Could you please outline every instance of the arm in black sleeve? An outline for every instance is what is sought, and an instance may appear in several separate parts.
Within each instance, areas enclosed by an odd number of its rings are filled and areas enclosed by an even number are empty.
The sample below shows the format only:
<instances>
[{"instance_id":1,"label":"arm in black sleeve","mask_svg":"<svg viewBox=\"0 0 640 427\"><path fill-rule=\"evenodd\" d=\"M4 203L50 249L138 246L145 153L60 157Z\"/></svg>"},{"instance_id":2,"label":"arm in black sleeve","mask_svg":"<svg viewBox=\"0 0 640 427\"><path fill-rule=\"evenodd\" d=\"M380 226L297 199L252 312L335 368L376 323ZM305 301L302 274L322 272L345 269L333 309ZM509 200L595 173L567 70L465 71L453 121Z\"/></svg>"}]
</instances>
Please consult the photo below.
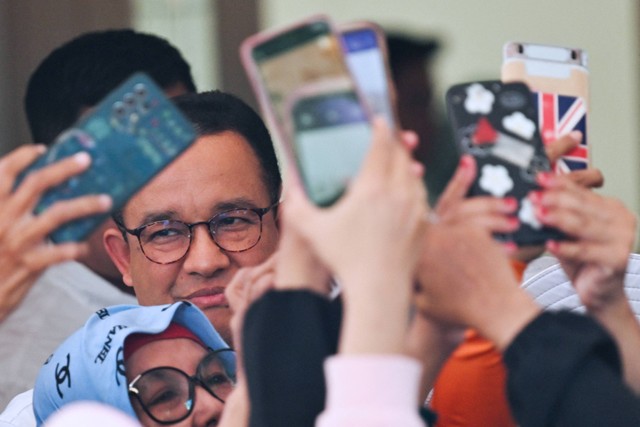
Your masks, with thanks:
<instances>
[{"instance_id":1,"label":"arm in black sleeve","mask_svg":"<svg viewBox=\"0 0 640 427\"><path fill-rule=\"evenodd\" d=\"M248 310L244 321L243 336L244 362L251 403L250 427L275 426L314 426L316 418L324 408L326 388L323 367L324 358L336 353L341 317L341 305L339 301L331 301L324 297L308 291L270 291L255 302Z\"/></svg>"},{"instance_id":2,"label":"arm in black sleeve","mask_svg":"<svg viewBox=\"0 0 640 427\"><path fill-rule=\"evenodd\" d=\"M624 383L621 375L618 351L611 337L591 318L566 312L545 312L532 321L514 340L503 355L508 372L508 393L512 411L516 419L522 427L563 426L625 426L640 425L640 401Z\"/></svg>"}]
</instances>

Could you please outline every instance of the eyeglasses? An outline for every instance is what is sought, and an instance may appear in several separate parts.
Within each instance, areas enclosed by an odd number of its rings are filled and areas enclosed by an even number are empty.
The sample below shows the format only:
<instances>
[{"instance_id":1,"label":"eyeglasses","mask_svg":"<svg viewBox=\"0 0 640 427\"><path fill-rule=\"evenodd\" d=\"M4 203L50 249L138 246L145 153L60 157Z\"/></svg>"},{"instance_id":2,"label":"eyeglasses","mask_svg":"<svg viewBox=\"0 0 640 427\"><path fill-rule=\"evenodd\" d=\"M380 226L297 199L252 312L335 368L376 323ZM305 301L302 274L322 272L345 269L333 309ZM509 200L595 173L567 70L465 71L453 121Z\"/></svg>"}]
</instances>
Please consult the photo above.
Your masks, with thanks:
<instances>
[{"instance_id":1,"label":"eyeglasses","mask_svg":"<svg viewBox=\"0 0 640 427\"><path fill-rule=\"evenodd\" d=\"M219 213L207 221L202 221L189 224L176 220L164 220L152 222L133 229L128 229L121 223L116 224L122 231L137 236L142 251L149 261L159 264L170 264L183 258L187 253L192 242L193 228L199 225L206 225L213 240L217 246L228 252L241 252L251 249L260 241L262 230L262 217L280 203L277 202L266 208L238 208Z\"/></svg>"},{"instance_id":2,"label":"eyeglasses","mask_svg":"<svg viewBox=\"0 0 640 427\"><path fill-rule=\"evenodd\" d=\"M190 376L175 367L159 367L148 370L134 378L128 386L128 391L130 395L135 397L144 411L155 421L161 424L172 424L182 421L191 414L195 405L195 385L200 386L216 399L223 403L235 386L236 360L234 351L230 349L221 349L207 354L198 365L195 376Z\"/></svg>"}]
</instances>

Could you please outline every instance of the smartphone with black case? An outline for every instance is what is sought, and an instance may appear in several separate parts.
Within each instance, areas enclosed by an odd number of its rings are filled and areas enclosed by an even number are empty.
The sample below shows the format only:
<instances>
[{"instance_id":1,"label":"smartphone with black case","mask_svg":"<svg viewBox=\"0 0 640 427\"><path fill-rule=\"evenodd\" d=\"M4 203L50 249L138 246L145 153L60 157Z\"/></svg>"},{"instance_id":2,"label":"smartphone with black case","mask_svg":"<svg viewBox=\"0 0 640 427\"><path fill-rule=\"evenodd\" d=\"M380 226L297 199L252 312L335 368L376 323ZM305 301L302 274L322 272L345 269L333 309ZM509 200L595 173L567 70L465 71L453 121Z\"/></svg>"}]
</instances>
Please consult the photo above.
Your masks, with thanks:
<instances>
[{"instance_id":1,"label":"smartphone with black case","mask_svg":"<svg viewBox=\"0 0 640 427\"><path fill-rule=\"evenodd\" d=\"M133 194L188 147L197 137L191 124L173 104L164 95L161 89L145 74L137 73L125 81L72 127L61 134L47 151L22 173L15 186L30 173L81 151L88 153L92 159L89 169L46 192L35 207L35 213L40 213L58 201L94 194L109 194L113 200L112 210L120 209ZM52 233L49 237L55 242L82 241L107 218L108 213L86 217L67 223Z\"/></svg>"},{"instance_id":2,"label":"smartphone with black case","mask_svg":"<svg viewBox=\"0 0 640 427\"><path fill-rule=\"evenodd\" d=\"M453 126L454 136L461 154L471 154L476 160L478 171L477 177L470 190L469 196L488 195L498 197L514 197L518 203L517 215L521 225L517 231L511 234L495 236L501 240L512 241L522 246L539 245L551 238L557 239L562 236L555 230L544 226L536 220L532 204L528 197L530 191L540 189L536 182L536 176L538 172L551 170L537 126L537 111L533 105L529 88L523 82L503 83L499 81L485 81L455 85L447 91L446 100L450 122Z\"/></svg>"}]
</instances>

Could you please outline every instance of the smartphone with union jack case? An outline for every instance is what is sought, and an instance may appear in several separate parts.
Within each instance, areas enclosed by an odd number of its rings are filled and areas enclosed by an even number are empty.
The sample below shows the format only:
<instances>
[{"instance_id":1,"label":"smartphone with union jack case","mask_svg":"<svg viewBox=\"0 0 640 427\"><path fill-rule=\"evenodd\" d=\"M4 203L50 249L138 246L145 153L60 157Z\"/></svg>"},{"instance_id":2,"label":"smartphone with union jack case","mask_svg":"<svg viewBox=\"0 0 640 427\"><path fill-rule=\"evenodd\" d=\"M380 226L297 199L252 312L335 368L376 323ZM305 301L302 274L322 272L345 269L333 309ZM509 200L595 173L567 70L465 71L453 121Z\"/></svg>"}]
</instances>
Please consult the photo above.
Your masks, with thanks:
<instances>
[{"instance_id":1,"label":"smartphone with union jack case","mask_svg":"<svg viewBox=\"0 0 640 427\"><path fill-rule=\"evenodd\" d=\"M509 197L514 198L518 204L516 215L520 224L519 229L513 233L496 235L499 240L513 242L521 246L539 245L550 239L558 239L562 236L558 231L544 226L535 217L532 203L529 198L530 192L539 189L536 179L537 173L551 170L537 126L537 111L532 101L531 90L522 82L504 83L497 81L483 81L455 85L446 92L446 104L455 139L461 154L469 154L474 157L477 165L477 176L469 191L469 196L491 196L504 198Z\"/></svg>"},{"instance_id":2,"label":"smartphone with union jack case","mask_svg":"<svg viewBox=\"0 0 640 427\"><path fill-rule=\"evenodd\" d=\"M589 165L590 156L587 131L588 87L587 53L583 49L576 48L517 42L507 42L503 48L503 62L501 70L501 77L503 82L521 81L526 83L532 91L533 100L538 112L538 123L542 139L545 145L574 130L582 131L583 139L580 145L557 161L552 168L558 173L567 173L575 170L586 169Z\"/></svg>"}]
</instances>

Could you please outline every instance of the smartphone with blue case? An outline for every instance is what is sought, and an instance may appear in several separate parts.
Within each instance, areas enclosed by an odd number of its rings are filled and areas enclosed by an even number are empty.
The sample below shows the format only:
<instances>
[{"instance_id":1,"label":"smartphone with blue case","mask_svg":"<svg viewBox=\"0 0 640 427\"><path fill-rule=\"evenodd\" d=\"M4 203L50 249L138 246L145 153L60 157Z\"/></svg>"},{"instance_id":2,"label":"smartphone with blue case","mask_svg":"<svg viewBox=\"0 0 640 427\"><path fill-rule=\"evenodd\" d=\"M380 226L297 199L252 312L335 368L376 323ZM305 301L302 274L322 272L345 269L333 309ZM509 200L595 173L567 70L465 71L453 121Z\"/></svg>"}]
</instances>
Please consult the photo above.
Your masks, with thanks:
<instances>
[{"instance_id":1,"label":"smartphone with blue case","mask_svg":"<svg viewBox=\"0 0 640 427\"><path fill-rule=\"evenodd\" d=\"M112 210L121 209L131 196L187 148L197 137L192 125L164 94L162 90L145 74L137 72L112 92L73 126L59 135L48 151L39 158L19 177L16 186L30 173L82 151L87 152L92 158L90 169L47 191L40 200L35 209L36 214L43 212L56 202L94 194L109 194L113 201ZM109 212L75 220L65 224L48 236L56 243L83 240L108 217Z\"/></svg>"}]
</instances>

